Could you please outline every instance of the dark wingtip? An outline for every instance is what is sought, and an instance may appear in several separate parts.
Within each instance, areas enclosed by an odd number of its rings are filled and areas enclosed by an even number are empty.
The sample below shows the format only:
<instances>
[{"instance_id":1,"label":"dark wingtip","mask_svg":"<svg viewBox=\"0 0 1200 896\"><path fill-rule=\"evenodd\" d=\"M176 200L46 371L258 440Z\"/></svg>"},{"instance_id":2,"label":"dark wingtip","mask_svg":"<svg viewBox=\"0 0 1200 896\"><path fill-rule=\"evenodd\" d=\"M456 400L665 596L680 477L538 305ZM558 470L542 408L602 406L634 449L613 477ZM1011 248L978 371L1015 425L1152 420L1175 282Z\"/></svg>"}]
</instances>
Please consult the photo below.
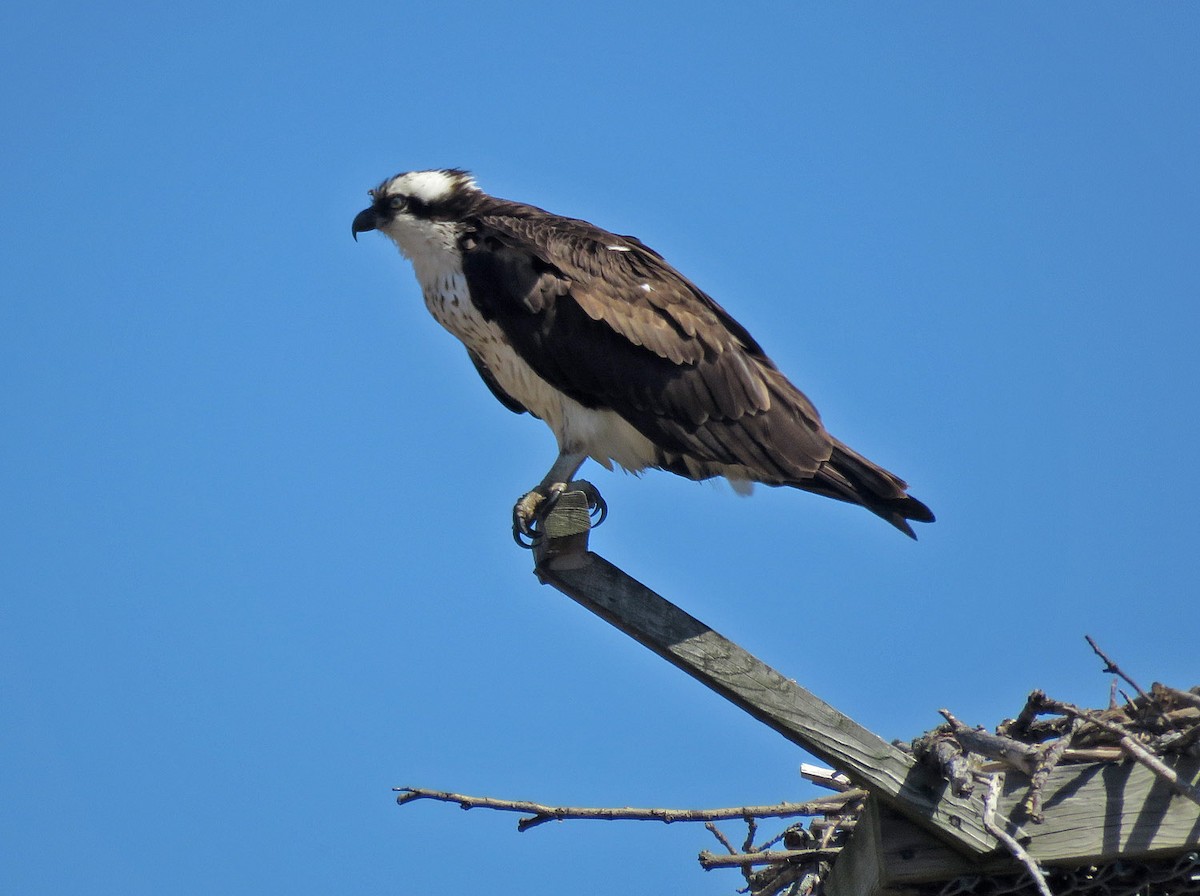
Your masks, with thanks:
<instances>
[{"instance_id":1,"label":"dark wingtip","mask_svg":"<svg viewBox=\"0 0 1200 896\"><path fill-rule=\"evenodd\" d=\"M927 505L912 496L907 496L903 501L903 506L899 509L905 518L918 522L925 523L931 523L936 521L936 517Z\"/></svg>"},{"instance_id":2,"label":"dark wingtip","mask_svg":"<svg viewBox=\"0 0 1200 896\"><path fill-rule=\"evenodd\" d=\"M913 497L907 495L903 498L890 501L878 508L867 505L868 509L871 509L913 540L917 540L917 535L909 524L909 520L921 523L932 523L936 519L933 513L924 503Z\"/></svg>"}]
</instances>

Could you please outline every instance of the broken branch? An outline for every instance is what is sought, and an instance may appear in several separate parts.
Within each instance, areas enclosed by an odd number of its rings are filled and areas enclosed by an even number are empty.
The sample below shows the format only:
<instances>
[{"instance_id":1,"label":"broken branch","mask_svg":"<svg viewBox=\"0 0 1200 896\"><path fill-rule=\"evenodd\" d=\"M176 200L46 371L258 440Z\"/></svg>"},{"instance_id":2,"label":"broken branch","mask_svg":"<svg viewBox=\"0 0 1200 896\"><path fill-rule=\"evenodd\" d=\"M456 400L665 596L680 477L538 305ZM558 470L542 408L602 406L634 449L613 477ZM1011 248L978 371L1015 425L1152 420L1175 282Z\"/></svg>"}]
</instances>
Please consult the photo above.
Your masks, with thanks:
<instances>
[{"instance_id":1,"label":"broken branch","mask_svg":"<svg viewBox=\"0 0 1200 896\"><path fill-rule=\"evenodd\" d=\"M1042 808L1043 790L1052 771L1066 753L1071 740L1085 722L1075 717L1072 721L1072 727L1062 738L1039 750L1039 758L1031 778L1030 788L1022 807L1034 823L1041 823L1045 820Z\"/></svg>"},{"instance_id":2,"label":"broken branch","mask_svg":"<svg viewBox=\"0 0 1200 896\"><path fill-rule=\"evenodd\" d=\"M749 865L758 865L797 861L826 859L836 855L842 850L838 847L824 849L778 850L726 855L713 853L707 850L699 853L700 865L706 870L723 867L739 867Z\"/></svg>"},{"instance_id":3,"label":"broken branch","mask_svg":"<svg viewBox=\"0 0 1200 896\"><path fill-rule=\"evenodd\" d=\"M996 803L1000 789L1001 779L1000 775L993 775L989 778L987 791L983 795L984 814L983 821L984 827L1004 845L1014 857L1027 871L1042 896L1053 896L1041 868L1019 842L994 822Z\"/></svg>"},{"instance_id":4,"label":"broken branch","mask_svg":"<svg viewBox=\"0 0 1200 896\"><path fill-rule=\"evenodd\" d=\"M972 753L1001 761L1022 772L1030 775L1034 770L1038 757L1037 749L1005 736L989 733L981 729L972 728L962 723L945 708L938 711L949 723L954 737L966 753Z\"/></svg>"},{"instance_id":5,"label":"broken branch","mask_svg":"<svg viewBox=\"0 0 1200 896\"><path fill-rule=\"evenodd\" d=\"M1092 649L1105 663L1104 673L1117 675L1133 687L1142 698L1153 705L1154 702L1151 697L1109 657L1101 650L1093 638L1089 635L1085 635L1085 639Z\"/></svg>"},{"instance_id":6,"label":"broken branch","mask_svg":"<svg viewBox=\"0 0 1200 896\"><path fill-rule=\"evenodd\" d=\"M706 809L622 808L601 808L550 806L532 802L472 796L423 788L404 787L393 789L398 792L397 803L401 805L420 799L456 803L465 810L480 808L521 813L531 816L518 821L518 830L522 831L550 821L572 819L658 821L664 823L709 821L745 818L779 818L833 814L841 811L849 804L865 798L866 791L854 790L801 803L786 802L772 805Z\"/></svg>"}]
</instances>

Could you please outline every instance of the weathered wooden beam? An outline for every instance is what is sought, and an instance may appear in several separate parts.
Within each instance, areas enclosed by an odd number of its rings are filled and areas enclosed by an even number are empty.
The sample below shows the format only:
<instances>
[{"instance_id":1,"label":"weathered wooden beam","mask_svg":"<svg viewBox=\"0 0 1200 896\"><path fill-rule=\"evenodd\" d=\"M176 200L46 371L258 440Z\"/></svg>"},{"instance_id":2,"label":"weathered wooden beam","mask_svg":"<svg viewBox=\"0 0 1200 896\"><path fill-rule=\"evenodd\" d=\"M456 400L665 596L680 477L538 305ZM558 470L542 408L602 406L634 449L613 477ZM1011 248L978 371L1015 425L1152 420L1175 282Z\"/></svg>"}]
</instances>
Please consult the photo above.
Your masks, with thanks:
<instances>
[{"instance_id":1,"label":"weathered wooden beam","mask_svg":"<svg viewBox=\"0 0 1200 896\"><path fill-rule=\"evenodd\" d=\"M1026 851L1042 865L1074 867L1090 863L1101 864L1118 860L1151 860L1200 848L1200 807L1178 795L1148 769L1132 761L1060 765L1053 770L1044 788L1045 819L1041 824L1024 824ZM881 892L918 883L948 880L963 874L1012 872L1016 868L1008 855L970 861L889 808L865 813L835 866L834 878L841 874L842 863L847 863L845 877L856 880L859 866L870 869ZM1009 770L999 801L998 810L1018 819L1029 784L1029 777ZM1168 762L1179 776L1191 782L1200 781L1200 760L1177 758Z\"/></svg>"},{"instance_id":2,"label":"weathered wooden beam","mask_svg":"<svg viewBox=\"0 0 1200 896\"><path fill-rule=\"evenodd\" d=\"M787 738L847 775L850 779L956 850L971 856L994 852L999 846L982 824L982 802L978 796L968 799L955 797L935 775L910 757L770 667L594 553L582 550L577 541L575 551L557 552L553 538L545 538L535 553L536 573L542 582L554 587Z\"/></svg>"}]
</instances>

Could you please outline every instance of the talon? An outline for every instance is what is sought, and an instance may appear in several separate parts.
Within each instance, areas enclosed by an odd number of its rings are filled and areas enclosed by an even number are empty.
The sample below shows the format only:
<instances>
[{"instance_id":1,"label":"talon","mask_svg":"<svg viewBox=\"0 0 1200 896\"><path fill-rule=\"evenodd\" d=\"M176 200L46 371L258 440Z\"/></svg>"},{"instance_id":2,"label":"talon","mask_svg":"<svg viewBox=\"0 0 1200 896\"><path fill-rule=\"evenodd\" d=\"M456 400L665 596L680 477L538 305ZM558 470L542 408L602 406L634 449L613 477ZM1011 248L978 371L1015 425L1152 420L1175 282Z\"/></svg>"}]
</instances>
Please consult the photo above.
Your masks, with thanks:
<instances>
[{"instance_id":1,"label":"talon","mask_svg":"<svg viewBox=\"0 0 1200 896\"><path fill-rule=\"evenodd\" d=\"M533 549L541 539L541 534L536 528L539 507L544 503L545 497L536 489L526 494L514 505L512 513L512 528L514 541L521 547L525 549Z\"/></svg>"},{"instance_id":2,"label":"talon","mask_svg":"<svg viewBox=\"0 0 1200 896\"><path fill-rule=\"evenodd\" d=\"M542 540L542 533L538 525L552 510L567 487L565 483L554 483L548 486L541 486L525 494L516 504L513 509L513 537L518 545L526 549L532 549Z\"/></svg>"},{"instance_id":3,"label":"talon","mask_svg":"<svg viewBox=\"0 0 1200 896\"><path fill-rule=\"evenodd\" d=\"M561 497L567 490L567 484L563 483L555 483L549 487L543 501L539 505L536 510L534 522L539 522L545 519L553 510L558 503Z\"/></svg>"},{"instance_id":4,"label":"talon","mask_svg":"<svg viewBox=\"0 0 1200 896\"><path fill-rule=\"evenodd\" d=\"M524 549L531 550L541 541L541 533L535 529L531 522L527 521L519 512L520 504L513 509L513 519L512 530L513 538L517 545Z\"/></svg>"},{"instance_id":5,"label":"talon","mask_svg":"<svg viewBox=\"0 0 1200 896\"><path fill-rule=\"evenodd\" d=\"M567 483L559 482L540 486L525 494L513 507L513 539L523 549L531 549L537 546L543 538L541 524L555 508L563 494L569 491L580 491L585 495L592 528L599 526L607 518L607 505L595 486L585 480L577 480Z\"/></svg>"},{"instance_id":6,"label":"talon","mask_svg":"<svg viewBox=\"0 0 1200 896\"><path fill-rule=\"evenodd\" d=\"M601 525L607 517L608 510L607 503L594 485L585 480L577 480L569 484L573 489L583 492L588 502L589 514L592 519L591 528L595 528Z\"/></svg>"}]
</instances>

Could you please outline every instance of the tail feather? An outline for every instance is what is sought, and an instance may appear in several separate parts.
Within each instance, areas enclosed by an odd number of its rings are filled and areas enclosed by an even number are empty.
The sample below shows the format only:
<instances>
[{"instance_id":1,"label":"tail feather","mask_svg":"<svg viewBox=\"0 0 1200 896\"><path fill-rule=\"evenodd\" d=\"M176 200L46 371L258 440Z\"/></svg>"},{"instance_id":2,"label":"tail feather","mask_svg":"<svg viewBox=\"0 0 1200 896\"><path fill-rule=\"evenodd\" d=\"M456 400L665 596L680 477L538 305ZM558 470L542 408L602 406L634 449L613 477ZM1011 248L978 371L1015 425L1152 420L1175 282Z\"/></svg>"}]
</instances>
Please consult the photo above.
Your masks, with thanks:
<instances>
[{"instance_id":1,"label":"tail feather","mask_svg":"<svg viewBox=\"0 0 1200 896\"><path fill-rule=\"evenodd\" d=\"M858 454L843 444L835 441L830 459L823 464L812 479L791 483L797 487L832 498L863 506L915 540L917 536L907 521L927 523L935 521L935 516L923 502L907 494L907 483Z\"/></svg>"}]
</instances>

